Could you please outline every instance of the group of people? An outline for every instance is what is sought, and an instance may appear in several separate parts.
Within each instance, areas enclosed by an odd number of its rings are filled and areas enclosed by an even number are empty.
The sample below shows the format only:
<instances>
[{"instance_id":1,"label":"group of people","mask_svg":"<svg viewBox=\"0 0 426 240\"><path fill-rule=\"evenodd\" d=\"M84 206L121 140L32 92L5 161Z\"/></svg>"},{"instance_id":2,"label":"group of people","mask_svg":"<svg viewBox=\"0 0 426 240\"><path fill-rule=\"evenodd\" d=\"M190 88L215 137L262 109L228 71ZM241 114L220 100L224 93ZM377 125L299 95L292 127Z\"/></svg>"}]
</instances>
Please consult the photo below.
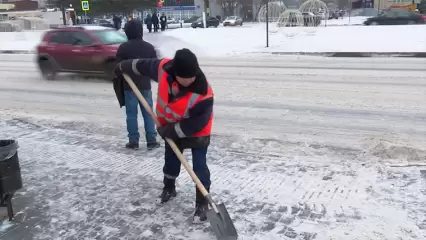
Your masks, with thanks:
<instances>
[{"instance_id":1,"label":"group of people","mask_svg":"<svg viewBox=\"0 0 426 240\"><path fill-rule=\"evenodd\" d=\"M160 17L158 15L155 11L152 16L149 13L145 19L145 23L149 32L153 32L151 31L154 30L154 32L158 32L158 30L161 26L161 31L165 31L167 24L167 15L166 17L165 13L162 13Z\"/></svg>"},{"instance_id":2,"label":"group of people","mask_svg":"<svg viewBox=\"0 0 426 240\"><path fill-rule=\"evenodd\" d=\"M120 107L125 107L128 136L129 142L124 146L129 149L138 149L140 139L137 116L139 107L142 113L145 131L146 146L148 150L159 148L160 144L157 140L157 133L162 138L168 138L173 140L181 152L185 149L191 149L192 153L193 169L205 188L210 191L211 180L210 173L207 163L207 156L213 120L213 91L198 63L197 57L188 49L183 49L176 51L174 58L158 59L154 46L143 40L143 23L137 19L128 21L125 31L129 41L122 44L117 51L117 56L118 63L114 71L115 75L113 80L114 88ZM166 141L165 145L163 175L163 187L160 197L162 203L167 202L177 195L176 186L176 178L180 175L181 163L172 149ZM139 102L137 97L123 77L124 73L131 77L149 105L153 108L153 103L151 87L151 81L158 82L158 94L155 108L160 125L156 126L150 115ZM208 201L197 188L195 192L195 206L194 221L207 221Z\"/></svg>"}]
</instances>

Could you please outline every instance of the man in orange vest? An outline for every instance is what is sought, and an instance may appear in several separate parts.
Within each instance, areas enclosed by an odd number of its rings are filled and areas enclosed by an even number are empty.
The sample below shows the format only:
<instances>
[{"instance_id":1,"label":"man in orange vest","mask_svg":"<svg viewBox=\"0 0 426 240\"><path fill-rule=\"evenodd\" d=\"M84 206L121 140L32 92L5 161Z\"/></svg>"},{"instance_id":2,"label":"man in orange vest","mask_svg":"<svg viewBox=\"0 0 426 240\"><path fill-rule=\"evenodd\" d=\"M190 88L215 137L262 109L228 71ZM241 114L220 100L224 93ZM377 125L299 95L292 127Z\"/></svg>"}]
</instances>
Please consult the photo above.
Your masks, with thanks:
<instances>
[{"instance_id":1,"label":"man in orange vest","mask_svg":"<svg viewBox=\"0 0 426 240\"><path fill-rule=\"evenodd\" d=\"M191 149L192 153L193 167L196 174L208 191L211 185L210 172L206 162L206 157L210 140L213 117L213 91L206 78L199 66L198 61L194 53L187 49L182 49L177 51L173 59L144 59L126 60L117 65L115 72L118 77L123 73L129 74L129 73L146 76L158 82L158 93L156 111L160 126L156 126L160 137L173 139L180 150ZM179 175L181 167L181 163L168 144L166 142L165 149L165 163L163 169L164 177L163 181L164 185L161 197L161 202L164 203L176 196L176 179ZM208 204L206 200L198 190L196 190L196 208L194 216L194 220L205 221L208 208Z\"/></svg>"}]
</instances>

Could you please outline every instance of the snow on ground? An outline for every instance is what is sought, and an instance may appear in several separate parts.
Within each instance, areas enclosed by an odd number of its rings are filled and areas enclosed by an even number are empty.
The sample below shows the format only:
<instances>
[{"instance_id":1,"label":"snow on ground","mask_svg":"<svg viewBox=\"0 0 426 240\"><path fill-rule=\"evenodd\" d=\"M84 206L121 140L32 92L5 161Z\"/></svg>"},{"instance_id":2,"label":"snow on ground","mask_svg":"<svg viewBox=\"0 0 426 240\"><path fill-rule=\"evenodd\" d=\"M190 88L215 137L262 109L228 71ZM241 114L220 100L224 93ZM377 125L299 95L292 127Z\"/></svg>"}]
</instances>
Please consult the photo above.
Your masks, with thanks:
<instances>
[{"instance_id":1,"label":"snow on ground","mask_svg":"<svg viewBox=\"0 0 426 240\"><path fill-rule=\"evenodd\" d=\"M400 26L351 26L304 28L277 28L272 25L270 27L270 47L266 49L266 31L264 26L260 24L249 24L242 27L225 27L202 29L182 28L170 30L162 33L153 34L145 33L144 38L153 44L168 56L172 56L175 49L187 47L204 56L220 56L251 53L292 52L314 52L318 53L323 52L426 52L426 25ZM40 40L42 32L20 32L18 33L0 33L0 51L9 50L19 50L33 51Z\"/></svg>"},{"instance_id":2,"label":"snow on ground","mask_svg":"<svg viewBox=\"0 0 426 240\"><path fill-rule=\"evenodd\" d=\"M253 52L426 52L426 25L414 25L412 26L359 26L337 27L297 28L279 28L270 27L275 32L270 34L270 47L266 49L266 32L264 26L225 28L193 29L178 29L166 32L163 34L175 38L201 48L208 54L214 56Z\"/></svg>"},{"instance_id":3,"label":"snow on ground","mask_svg":"<svg viewBox=\"0 0 426 240\"><path fill-rule=\"evenodd\" d=\"M423 204L426 199L425 167L390 167L394 165L422 163L426 160L426 107L423 103L426 90L423 59L328 59L309 57L274 57L200 59L201 64L215 91L215 121L211 146L208 158L213 178L213 197L224 202L234 220L243 240L273 240L277 239L316 240L344 239L353 240L420 240L426 238L426 222ZM0 55L0 137L17 139L25 187L15 197L18 225L12 230L0 232L0 239L77 239L157 239L214 240L207 225L191 225L186 221L191 217L194 205L194 187L184 170L178 181L179 196L170 204L158 205L158 197L161 187L163 151L130 151L122 148L126 141L124 109L119 109L110 82L66 74L53 81L40 80L32 57Z\"/></svg>"}]
</instances>

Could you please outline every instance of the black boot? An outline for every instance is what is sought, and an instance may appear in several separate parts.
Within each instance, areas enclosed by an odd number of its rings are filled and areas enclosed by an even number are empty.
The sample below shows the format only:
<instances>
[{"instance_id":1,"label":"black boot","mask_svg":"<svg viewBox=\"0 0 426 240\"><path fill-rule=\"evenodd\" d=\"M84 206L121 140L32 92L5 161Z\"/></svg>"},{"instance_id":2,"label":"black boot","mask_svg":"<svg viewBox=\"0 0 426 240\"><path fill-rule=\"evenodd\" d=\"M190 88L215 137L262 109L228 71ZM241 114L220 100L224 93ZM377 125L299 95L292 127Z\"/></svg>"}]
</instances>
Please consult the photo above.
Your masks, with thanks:
<instances>
[{"instance_id":1,"label":"black boot","mask_svg":"<svg viewBox=\"0 0 426 240\"><path fill-rule=\"evenodd\" d=\"M139 143L134 141L130 141L126 144L126 148L131 149L139 149Z\"/></svg>"},{"instance_id":2,"label":"black boot","mask_svg":"<svg viewBox=\"0 0 426 240\"><path fill-rule=\"evenodd\" d=\"M195 211L193 219L194 222L203 222L207 220L207 213L209 209L208 201L207 200L201 193L197 188L196 193L196 200ZM208 187L207 190L208 191L209 191Z\"/></svg>"},{"instance_id":3,"label":"black boot","mask_svg":"<svg viewBox=\"0 0 426 240\"><path fill-rule=\"evenodd\" d=\"M161 146L160 143L156 142L152 142L154 143L147 143L147 148L148 150L152 150L160 147Z\"/></svg>"},{"instance_id":4,"label":"black boot","mask_svg":"<svg viewBox=\"0 0 426 240\"><path fill-rule=\"evenodd\" d=\"M176 194L175 179L169 179L165 177L164 177L163 181L164 185L162 193L160 197L161 199L161 203L163 203L168 202L171 198L176 197L177 193Z\"/></svg>"}]
</instances>

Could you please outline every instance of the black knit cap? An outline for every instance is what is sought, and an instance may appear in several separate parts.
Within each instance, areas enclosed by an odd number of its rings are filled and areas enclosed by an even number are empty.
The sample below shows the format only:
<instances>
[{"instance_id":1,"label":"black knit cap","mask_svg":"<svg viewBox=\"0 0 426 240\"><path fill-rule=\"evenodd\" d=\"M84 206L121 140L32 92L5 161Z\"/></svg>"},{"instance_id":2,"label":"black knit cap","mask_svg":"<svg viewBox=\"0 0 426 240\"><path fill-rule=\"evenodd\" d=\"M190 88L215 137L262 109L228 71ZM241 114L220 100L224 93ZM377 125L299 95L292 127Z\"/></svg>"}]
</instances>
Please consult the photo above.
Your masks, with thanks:
<instances>
[{"instance_id":1,"label":"black knit cap","mask_svg":"<svg viewBox=\"0 0 426 240\"><path fill-rule=\"evenodd\" d=\"M173 70L176 76L184 78L190 78L196 76L199 72L199 66L197 58L194 53L189 50L190 49L182 48L184 49L177 50L175 54L175 56L173 60Z\"/></svg>"}]
</instances>

